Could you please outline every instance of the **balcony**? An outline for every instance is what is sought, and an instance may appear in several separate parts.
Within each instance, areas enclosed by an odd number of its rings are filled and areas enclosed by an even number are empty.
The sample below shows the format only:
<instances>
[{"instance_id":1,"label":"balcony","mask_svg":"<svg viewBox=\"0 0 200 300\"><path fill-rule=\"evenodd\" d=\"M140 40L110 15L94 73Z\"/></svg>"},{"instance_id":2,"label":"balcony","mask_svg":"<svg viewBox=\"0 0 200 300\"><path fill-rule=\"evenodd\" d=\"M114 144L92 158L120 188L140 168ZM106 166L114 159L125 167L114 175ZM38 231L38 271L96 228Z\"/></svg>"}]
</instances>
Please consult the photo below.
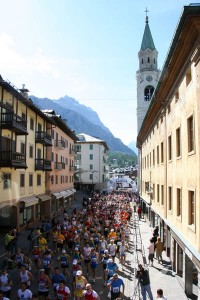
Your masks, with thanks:
<instances>
[{"instance_id":1,"label":"balcony","mask_svg":"<svg viewBox=\"0 0 200 300\"><path fill-rule=\"evenodd\" d=\"M43 131L39 131L37 132L36 133L35 138L35 142L38 143L42 144L46 146L52 146L52 139L51 135Z\"/></svg>"},{"instance_id":2,"label":"balcony","mask_svg":"<svg viewBox=\"0 0 200 300\"><path fill-rule=\"evenodd\" d=\"M51 165L51 161L50 160L42 159L35 159L35 170L50 171L52 171Z\"/></svg>"},{"instance_id":3,"label":"balcony","mask_svg":"<svg viewBox=\"0 0 200 300\"><path fill-rule=\"evenodd\" d=\"M1 115L0 128L2 129L6 129L12 131L13 131L18 135L28 135L27 126L27 121L23 119L23 118L12 112L7 112L3 113L2 111Z\"/></svg>"},{"instance_id":4,"label":"balcony","mask_svg":"<svg viewBox=\"0 0 200 300\"><path fill-rule=\"evenodd\" d=\"M1 151L0 154L0 167L6 167L18 169L25 169L27 168L26 159L26 155L17 152L13 152L9 150L7 151Z\"/></svg>"},{"instance_id":5,"label":"balcony","mask_svg":"<svg viewBox=\"0 0 200 300\"><path fill-rule=\"evenodd\" d=\"M62 170L62 163L60 162L54 162L54 170Z\"/></svg>"},{"instance_id":6,"label":"balcony","mask_svg":"<svg viewBox=\"0 0 200 300\"><path fill-rule=\"evenodd\" d=\"M65 147L65 142L62 140L55 140L54 145L56 148L60 149L64 149Z\"/></svg>"}]
</instances>

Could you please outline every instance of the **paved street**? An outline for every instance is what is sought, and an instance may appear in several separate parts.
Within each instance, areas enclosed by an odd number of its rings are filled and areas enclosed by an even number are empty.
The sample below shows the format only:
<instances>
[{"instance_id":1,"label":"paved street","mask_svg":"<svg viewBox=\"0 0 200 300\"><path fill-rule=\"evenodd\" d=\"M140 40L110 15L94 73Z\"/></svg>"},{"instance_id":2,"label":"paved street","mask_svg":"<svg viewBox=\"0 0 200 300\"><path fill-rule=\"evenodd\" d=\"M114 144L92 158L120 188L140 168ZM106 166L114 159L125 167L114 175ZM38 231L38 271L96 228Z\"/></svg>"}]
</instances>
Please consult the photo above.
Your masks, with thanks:
<instances>
[{"instance_id":1,"label":"paved street","mask_svg":"<svg viewBox=\"0 0 200 300\"><path fill-rule=\"evenodd\" d=\"M134 213L129 226L130 227L131 233L129 241L129 248L126 261L124 268L120 265L118 258L115 259L119 267L119 276L124 280L125 286L125 293L123 299L126 300L139 299L139 295L138 289L134 289L137 284L137 280L134 276L134 271L137 267L138 261L144 264L147 260L147 247L149 243L149 240L152 235L152 229L143 219L138 222L135 214ZM162 288L168 300L183 299L181 300L187 299L175 275L171 272L169 259L164 254L163 257L164 262L163 265L159 264L154 260L154 267L149 267L152 291L155 299L156 299L156 292L157 288ZM88 281L92 285L94 290L100 295L101 299L108 299L108 289L103 284L103 280L102 263L99 263L97 273L96 281L93 285L92 281L92 274L89 274ZM31 230L24 230L19 237L19 247L26 253L30 253L29 248L29 244L27 241L27 236ZM16 292L19 287L18 275L19 271L16 269L11 269L9 272L12 279L13 279L14 285L12 290L11 299L16 299ZM68 210L72 211L74 207L78 209L82 207L82 200L83 194L77 192L75 201ZM31 284L31 289L33 293L37 293L37 277L38 271L33 267L32 272L35 280ZM136 243L135 237L136 231L141 232L141 242L138 238ZM55 254L53 261L53 267L58 266L57 257ZM71 289L71 278L67 278L67 285ZM2 242L0 248L1 253L5 252ZM1 233L0 239L3 241L3 236ZM51 296L54 300L52 289L51 291ZM83 276L84 274L84 265L83 267ZM50 246L53 244L50 241Z\"/></svg>"}]
</instances>

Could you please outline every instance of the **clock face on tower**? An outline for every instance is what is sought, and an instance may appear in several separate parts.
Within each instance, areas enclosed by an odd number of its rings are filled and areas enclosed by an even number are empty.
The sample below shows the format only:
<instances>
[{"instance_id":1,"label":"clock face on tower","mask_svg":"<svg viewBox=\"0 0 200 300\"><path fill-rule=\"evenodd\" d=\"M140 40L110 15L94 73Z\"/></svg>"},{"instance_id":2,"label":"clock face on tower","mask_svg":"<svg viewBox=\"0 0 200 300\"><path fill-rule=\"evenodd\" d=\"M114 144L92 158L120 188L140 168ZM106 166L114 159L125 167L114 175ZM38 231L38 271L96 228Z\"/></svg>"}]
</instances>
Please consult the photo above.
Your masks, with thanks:
<instances>
[{"instance_id":1,"label":"clock face on tower","mask_svg":"<svg viewBox=\"0 0 200 300\"><path fill-rule=\"evenodd\" d=\"M145 87L144 92L144 100L146 101L150 101L154 91L154 87L150 85L149 85Z\"/></svg>"},{"instance_id":2,"label":"clock face on tower","mask_svg":"<svg viewBox=\"0 0 200 300\"><path fill-rule=\"evenodd\" d=\"M147 76L146 79L146 81L151 82L153 80L152 76Z\"/></svg>"}]
</instances>

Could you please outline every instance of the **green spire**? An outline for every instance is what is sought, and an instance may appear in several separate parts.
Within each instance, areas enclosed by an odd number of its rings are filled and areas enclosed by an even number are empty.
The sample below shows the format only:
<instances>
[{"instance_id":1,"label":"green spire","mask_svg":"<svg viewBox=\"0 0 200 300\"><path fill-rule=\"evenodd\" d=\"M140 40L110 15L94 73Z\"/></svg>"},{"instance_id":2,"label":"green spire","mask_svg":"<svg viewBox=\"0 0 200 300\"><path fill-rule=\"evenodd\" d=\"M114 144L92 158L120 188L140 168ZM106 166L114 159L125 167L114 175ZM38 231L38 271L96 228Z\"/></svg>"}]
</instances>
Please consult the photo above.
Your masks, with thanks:
<instances>
[{"instance_id":1,"label":"green spire","mask_svg":"<svg viewBox=\"0 0 200 300\"><path fill-rule=\"evenodd\" d=\"M148 48L152 50L156 49L155 48L154 42L152 37L148 22L148 16L146 16L146 23L143 37L142 41L141 48L140 50L144 50L143 51L147 49Z\"/></svg>"}]
</instances>

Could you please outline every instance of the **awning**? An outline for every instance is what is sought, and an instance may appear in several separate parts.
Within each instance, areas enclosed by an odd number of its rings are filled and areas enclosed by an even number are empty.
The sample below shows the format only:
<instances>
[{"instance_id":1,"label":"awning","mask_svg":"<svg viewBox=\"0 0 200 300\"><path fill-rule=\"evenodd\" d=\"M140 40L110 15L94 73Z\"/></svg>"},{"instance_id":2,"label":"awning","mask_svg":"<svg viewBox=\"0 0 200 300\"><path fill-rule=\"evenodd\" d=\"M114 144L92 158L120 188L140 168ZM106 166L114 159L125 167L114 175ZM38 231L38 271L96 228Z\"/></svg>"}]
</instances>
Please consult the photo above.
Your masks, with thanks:
<instances>
[{"instance_id":1,"label":"awning","mask_svg":"<svg viewBox=\"0 0 200 300\"><path fill-rule=\"evenodd\" d=\"M37 195L38 198L43 202L51 199L51 196L46 194L40 194L42 195Z\"/></svg>"},{"instance_id":2,"label":"awning","mask_svg":"<svg viewBox=\"0 0 200 300\"><path fill-rule=\"evenodd\" d=\"M62 191L59 193L63 196L61 197L65 197L64 198L68 196L68 192L66 191Z\"/></svg>"},{"instance_id":3,"label":"awning","mask_svg":"<svg viewBox=\"0 0 200 300\"><path fill-rule=\"evenodd\" d=\"M35 205L36 203L37 205L39 200L38 198L34 196L30 196L30 197L21 198L20 201L20 202L24 202L25 207L29 207Z\"/></svg>"},{"instance_id":4,"label":"awning","mask_svg":"<svg viewBox=\"0 0 200 300\"><path fill-rule=\"evenodd\" d=\"M53 193L52 195L58 199L62 198L63 196L59 193Z\"/></svg>"},{"instance_id":5,"label":"awning","mask_svg":"<svg viewBox=\"0 0 200 300\"><path fill-rule=\"evenodd\" d=\"M68 195L67 196L67 197L73 194L74 193L70 190L67 190Z\"/></svg>"},{"instance_id":6,"label":"awning","mask_svg":"<svg viewBox=\"0 0 200 300\"><path fill-rule=\"evenodd\" d=\"M70 190L74 193L76 192L76 189L75 190L74 188Z\"/></svg>"}]
</instances>

